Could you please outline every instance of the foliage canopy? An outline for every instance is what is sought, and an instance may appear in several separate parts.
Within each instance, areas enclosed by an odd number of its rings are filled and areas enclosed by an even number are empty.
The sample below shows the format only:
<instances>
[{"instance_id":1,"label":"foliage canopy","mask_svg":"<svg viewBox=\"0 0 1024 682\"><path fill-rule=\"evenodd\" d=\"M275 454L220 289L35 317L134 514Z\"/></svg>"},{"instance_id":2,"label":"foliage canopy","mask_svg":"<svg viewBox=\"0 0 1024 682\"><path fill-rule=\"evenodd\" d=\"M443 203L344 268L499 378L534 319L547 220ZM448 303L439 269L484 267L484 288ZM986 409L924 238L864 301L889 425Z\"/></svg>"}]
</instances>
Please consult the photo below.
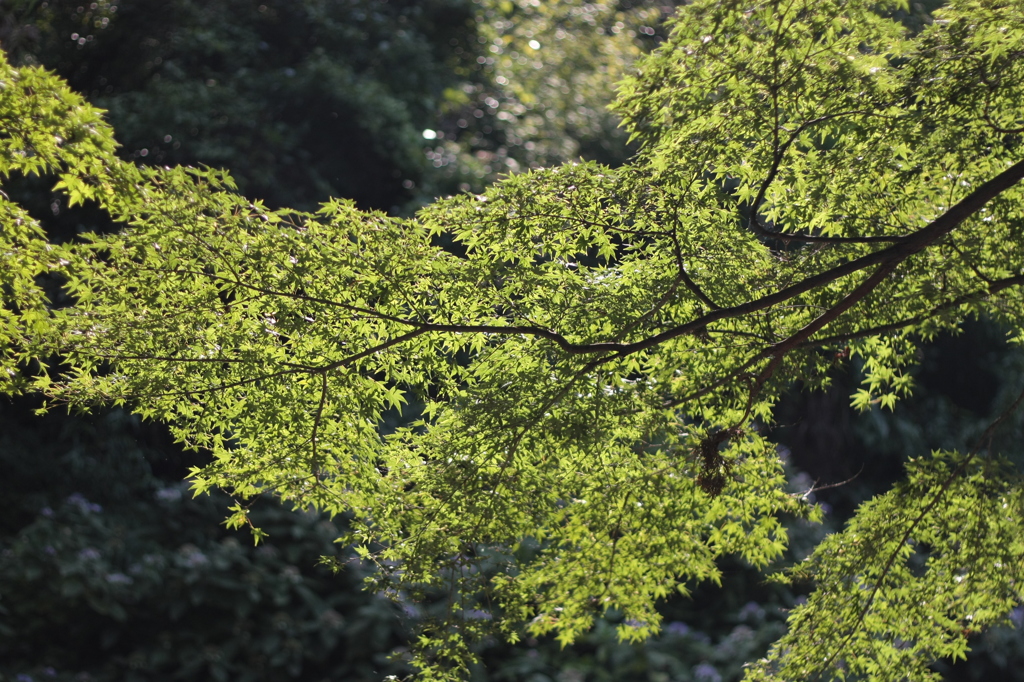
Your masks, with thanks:
<instances>
[{"instance_id":1,"label":"foliage canopy","mask_svg":"<svg viewBox=\"0 0 1024 682\"><path fill-rule=\"evenodd\" d=\"M44 391L55 405L129 404L138 414L167 423L180 441L212 453L212 464L192 472L197 493L218 486L237 498L229 524L247 524L245 499L270 490L296 505L355 515L348 540L379 567L378 588L423 598L442 593L449 615L423 632L417 660L425 679L444 678L472 660L471 642L489 634L550 633L571 642L608 608L625 614L619 636L640 639L659 629L655 600L720 575L715 560L728 553L765 567L786 548L782 515L817 516L815 508L785 491L781 461L762 432L781 393L795 381L822 387L834 365L851 355L862 361L866 379L853 404L890 406L909 389L916 343L981 314L1000 321L1018 342L1024 329L1022 246L1024 6L1007 0L954 1L916 36L863 0L752 3L706 0L681 8L666 42L622 85L616 108L641 150L623 169L576 163L505 178L482 194L443 198L407 220L359 210L349 201L329 199L316 213L271 209L240 196L228 174L208 169L138 167L116 159L112 132L99 113L43 69L0 67L0 174L56 172L70 203L93 202L125 226L121 232L52 246L24 208L1 196L3 389ZM936 453L911 462L906 482L861 508L847 530L828 539L787 577L816 581L813 598L790 615L790 631L748 675L750 680L839 678L928 679L930 660L963 654L969 632L1002 619L1022 597L1024 501L1018 472L988 453L985 437L971 453ZM386 434L381 427L386 414L405 408L406 425ZM38 278L48 272L64 278L62 294L48 295Z\"/></svg>"}]
</instances>

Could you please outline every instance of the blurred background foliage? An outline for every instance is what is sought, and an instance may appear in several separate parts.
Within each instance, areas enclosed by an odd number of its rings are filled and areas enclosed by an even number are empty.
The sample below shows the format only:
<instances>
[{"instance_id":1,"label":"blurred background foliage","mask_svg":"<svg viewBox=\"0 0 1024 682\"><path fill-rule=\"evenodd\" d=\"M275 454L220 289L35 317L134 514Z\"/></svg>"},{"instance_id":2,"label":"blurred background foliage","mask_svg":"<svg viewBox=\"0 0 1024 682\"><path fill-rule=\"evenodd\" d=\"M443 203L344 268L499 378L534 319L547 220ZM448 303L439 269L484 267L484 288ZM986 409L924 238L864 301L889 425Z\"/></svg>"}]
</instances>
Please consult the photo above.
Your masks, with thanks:
<instances>
[{"instance_id":1,"label":"blurred background foliage","mask_svg":"<svg viewBox=\"0 0 1024 682\"><path fill-rule=\"evenodd\" d=\"M387 209L408 202L410 182L419 183L426 168L422 132L439 107L444 90L460 84L452 44L475 41L474 6L465 0L209 0L100 0L96 2L57 0L4 0L2 15L7 17L0 40L18 64L38 63L57 71L94 104L108 110L127 158L158 165L197 164L231 168L244 194L280 207L313 208L328 195L354 198L361 206Z\"/></svg>"},{"instance_id":2,"label":"blurred background foliage","mask_svg":"<svg viewBox=\"0 0 1024 682\"><path fill-rule=\"evenodd\" d=\"M665 36L664 20L674 13L676 1L622 0L618 2L543 2L539 0L503 0L477 3L475 21L477 35L474 53L455 50L464 59L456 71L465 78L460 88L444 91L445 99L439 112L437 144L427 154L443 177L459 178L461 190L476 190L505 173L555 165L580 157L614 166L624 163L634 151L614 116L606 108L614 96L614 85L626 76L635 58L655 47Z\"/></svg>"},{"instance_id":3,"label":"blurred background foliage","mask_svg":"<svg viewBox=\"0 0 1024 682\"><path fill-rule=\"evenodd\" d=\"M0 418L0 464L5 472L0 488L5 504L0 536L0 674L11 680L302 680L379 679L387 672L402 673L401 664L388 664L386 655L407 636L393 603L360 590L364 569L333 542L345 525L313 514L287 511L272 503L259 505L255 516L272 537L258 548L243 534L226 530L221 523L229 498L213 495L193 499L184 480L186 456L176 450L160 430L120 410L76 418L54 413L34 418L27 404L5 405ZM338 557L346 568L336 575L316 564L322 555Z\"/></svg>"},{"instance_id":4,"label":"blurred background foliage","mask_svg":"<svg viewBox=\"0 0 1024 682\"><path fill-rule=\"evenodd\" d=\"M0 44L17 64L40 64L55 70L110 115L125 157L144 164L206 164L230 169L245 194L278 206L311 208L328 196L353 198L362 207L407 215L437 195L478 190L499 176L582 157L618 166L633 152L606 106L635 57L659 44L675 3L640 0L589 3L528 0L0 0ZM255 548L248 535L223 528L228 497L192 497L183 478L203 454L180 451L162 429L116 409L88 415L36 415L32 398L0 399L0 640L0 682L162 680L374 680L409 674L402 653L418 618L436 606L390 601L360 589L368 569L332 541L344 532L344 519L285 509L271 499L257 500L253 517L271 536ZM853 413L848 398L859 382L857 367L837 365L832 387L821 393L795 389L779 410L774 432L790 465L793 493L814 496L828 512L822 526L792 522L789 561L799 561L826 533L838 529L859 504L900 478L904 459L938 448L967 447L1024 383L1024 355L1008 347L1001 329L983 319L923 346L914 397L890 412ZM724 567L723 586L694 585L692 598L666 601L664 633L640 646L617 642L614 612L573 647L531 638L515 647L484 641L475 680L547 682L725 682L741 678L743 662L758 658L784 629L786 610L803 597L735 560ZM1011 623L976 637L968 662L935 664L946 680L1023 679L1024 639ZM12 178L3 188L30 209L56 240L113 227L88 207L68 209L48 178ZM999 444L1008 456L1020 459L1023 425L1019 418L1000 432ZM925 24L938 2L931 0L899 15L915 31ZM324 555L343 566L337 575L318 565ZM1021 626L1024 611L1017 609L1010 619Z\"/></svg>"}]
</instances>

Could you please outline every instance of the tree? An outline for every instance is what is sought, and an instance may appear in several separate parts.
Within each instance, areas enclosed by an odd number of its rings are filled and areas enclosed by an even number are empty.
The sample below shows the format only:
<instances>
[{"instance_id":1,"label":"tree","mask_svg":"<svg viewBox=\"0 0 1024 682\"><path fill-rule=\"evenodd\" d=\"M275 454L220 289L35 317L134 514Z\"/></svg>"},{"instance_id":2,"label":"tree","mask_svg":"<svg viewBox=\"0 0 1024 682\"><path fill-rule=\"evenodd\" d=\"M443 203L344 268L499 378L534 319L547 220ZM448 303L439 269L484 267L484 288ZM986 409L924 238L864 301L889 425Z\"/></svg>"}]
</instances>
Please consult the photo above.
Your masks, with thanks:
<instances>
[{"instance_id":1,"label":"tree","mask_svg":"<svg viewBox=\"0 0 1024 682\"><path fill-rule=\"evenodd\" d=\"M120 141L119 156L146 164L202 163L229 168L244 194L265 197L266 178L272 178L274 204L301 205L304 197L337 194L354 197L361 207L393 208L406 203L402 186L380 187L379 178L400 178L401 154L388 160L393 168L369 170L381 162L342 143L342 156L327 141L349 134L364 147L383 148L436 127L446 150L452 148L459 116L484 125L466 129L473 145L525 135L535 149L514 149L552 161L551 149L573 157L574 141L558 124L566 117L541 115L555 106L580 111L579 97L551 97L559 84L538 76L557 68L586 84L587 119L613 120L602 108L612 98L612 85L647 34L597 43L604 60L580 58L600 38L593 17L607 29L631 16L600 4L577 16L570 2L549 18L554 5L514 7L512 16L483 6L476 26L467 26L458 12L444 12L445 4L331 6L336 22L311 25L302 19L306 7L289 7L287 22L269 21L268 11L238 3L174 4L83 7L59 0L40 3L9 2L0 38L13 64L48 66L104 110ZM205 463L205 453L185 452L163 437L160 424L141 425L116 407L84 415L31 416L39 397L25 396L0 402L0 419L8 436L0 450L0 493L7 503L0 544L0 675L115 680L180 674L259 679L374 676L372 670L402 674L404 663L384 664L386 653L401 649L418 607L399 608L360 588L357 570L326 581L319 574L308 529L336 537L345 524L323 527L304 512L288 513L264 497L254 522L271 533L270 541L248 551L229 540L242 531L222 528L224 495L168 500L189 466ZM728 674L777 637L784 617L767 602L767 621L737 615L744 603L767 592L756 587L729 595L736 607L686 631L676 622L665 636L641 646L617 643L613 625L599 627L570 653L542 640L536 647L489 643L480 651L487 669L525 676L562 669L600 671L614 679L644 674L649 660L681 672L706 659ZM489 30L491 24L527 30L545 44L530 63L504 66L504 87L470 49L479 41L460 41L456 56L477 68L459 90L479 99L448 110L439 125L417 108L438 94L433 53L455 33ZM293 113L315 111L336 94L300 74L315 53L339 67L372 65L381 40L367 25L405 31L404 49L421 50L405 59L417 68L360 74L361 86L345 100L372 113L328 120ZM50 241L63 241L87 229L114 231L118 225L94 207L70 207L50 174L4 182L7 195L40 221ZM388 124L371 132L354 125L396 105L394 97L353 98L389 92L414 105L411 126ZM374 189L370 194L348 184L310 193L310 175L324 170L326 160ZM450 183L443 167L414 177L420 195ZM741 660L727 644L729 631L756 628ZM663 611L667 620L688 620L700 597ZM253 110L261 114L245 136L223 137L219 120L237 131ZM266 133L298 119L307 133L269 140ZM472 116L491 97L501 101L501 111ZM310 173L290 172L294 157L306 159ZM412 146L408 159L415 170L424 150ZM542 140L538 130L523 131L541 121L552 126ZM174 122L201 121L194 134ZM521 121L509 117L530 96ZM792 601L787 588L775 589L786 606ZM623 147L624 133L602 142ZM471 165L467 180L484 185ZM286 101L280 99L280 83L290 84ZM345 619L340 629L332 626L335 611ZM544 89L532 96L523 84ZM275 608L253 610L271 599ZM177 128L170 145L162 139ZM343 26L344 40L331 33ZM296 78L282 72L296 66ZM248 613L241 628L237 613Z\"/></svg>"},{"instance_id":2,"label":"tree","mask_svg":"<svg viewBox=\"0 0 1024 682\"><path fill-rule=\"evenodd\" d=\"M212 453L214 463L192 472L196 491L220 486L237 498L230 524L248 523L244 499L269 490L296 505L355 514L349 541L380 566L379 589L445 603L446 615L424 631L416 661L424 678L444 677L472 659L469 641L489 634L552 633L570 642L608 608L624 612L619 636L635 640L658 630L655 600L720 575L715 560L730 553L765 566L786 547L782 515L818 516L818 509L785 491L782 463L762 432L779 397L793 381L822 387L834 365L851 355L862 360L866 378L853 403L891 405L908 390L916 343L983 314L1021 338L1021 133L1022 7L1012 2L977 0L951 3L917 36L861 0L821 3L696 2L681 9L668 39L623 86L616 106L641 151L626 168L576 164L506 178L483 193L442 199L407 220L358 210L349 201L329 200L315 213L271 209L238 195L229 176L213 170L141 168L119 161L100 115L43 70L3 68L3 174L55 169L70 202L94 202L126 226L122 232L61 247L46 245L30 215L4 201L5 388L44 391L54 405L128 404L142 416L167 422L179 440ZM1020 477L988 444L1022 398L1013 401L970 451L936 453L910 462L905 482L860 508L846 530L823 541L808 561L779 578L815 580L817 587L768 658L748 670L749 679L852 677L927 679L933 658L964 655L968 633L1004 619L1019 600L1024 556ZM33 278L48 270L61 273L68 301L51 301ZM416 411L405 425L382 436L382 416L404 405Z\"/></svg>"}]
</instances>

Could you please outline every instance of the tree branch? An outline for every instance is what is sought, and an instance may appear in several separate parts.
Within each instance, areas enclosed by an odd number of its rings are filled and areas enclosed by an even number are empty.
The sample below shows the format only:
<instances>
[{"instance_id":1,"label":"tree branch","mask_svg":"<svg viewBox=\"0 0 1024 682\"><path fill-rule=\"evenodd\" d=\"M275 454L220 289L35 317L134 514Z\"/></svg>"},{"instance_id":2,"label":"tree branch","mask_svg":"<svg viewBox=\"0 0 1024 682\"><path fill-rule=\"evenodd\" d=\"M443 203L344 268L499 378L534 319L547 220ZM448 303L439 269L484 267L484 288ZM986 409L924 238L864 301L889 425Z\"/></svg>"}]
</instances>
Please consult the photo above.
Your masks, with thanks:
<instances>
[{"instance_id":1,"label":"tree branch","mask_svg":"<svg viewBox=\"0 0 1024 682\"><path fill-rule=\"evenodd\" d=\"M849 111L826 115L801 123L782 146L778 144L778 121L773 129L775 147L772 162L767 175L759 188L758 194L750 205L750 216L747 224L753 232L762 238L779 240L785 243L797 242L829 244L874 243L888 243L899 242L907 238L906 236L842 237L829 237L792 234L781 232L771 232L758 220L758 211L766 193L778 173L779 168L786 153L802 132L818 123L836 118L857 114L870 114L866 111ZM776 119L778 109L776 104Z\"/></svg>"},{"instance_id":2,"label":"tree branch","mask_svg":"<svg viewBox=\"0 0 1024 682\"><path fill-rule=\"evenodd\" d=\"M920 315L897 322L818 339L808 340L798 345L802 348L825 345L896 331L931 318L942 311L957 307L973 299L997 293L1001 290L1024 284L1024 274L1018 276L992 281L986 291L966 294L936 306L924 314Z\"/></svg>"},{"instance_id":3,"label":"tree branch","mask_svg":"<svg viewBox=\"0 0 1024 682\"><path fill-rule=\"evenodd\" d=\"M930 224L893 246L871 253L810 277L774 293L746 303L713 311L691 321L633 344L591 344L587 346L573 346L574 352L595 352L601 350L612 350L625 355L649 348L676 337L699 331L711 322L744 315L770 307L869 267L887 262L898 263L921 251L952 231L983 207L986 203L1024 178L1024 159L980 186Z\"/></svg>"}]
</instances>

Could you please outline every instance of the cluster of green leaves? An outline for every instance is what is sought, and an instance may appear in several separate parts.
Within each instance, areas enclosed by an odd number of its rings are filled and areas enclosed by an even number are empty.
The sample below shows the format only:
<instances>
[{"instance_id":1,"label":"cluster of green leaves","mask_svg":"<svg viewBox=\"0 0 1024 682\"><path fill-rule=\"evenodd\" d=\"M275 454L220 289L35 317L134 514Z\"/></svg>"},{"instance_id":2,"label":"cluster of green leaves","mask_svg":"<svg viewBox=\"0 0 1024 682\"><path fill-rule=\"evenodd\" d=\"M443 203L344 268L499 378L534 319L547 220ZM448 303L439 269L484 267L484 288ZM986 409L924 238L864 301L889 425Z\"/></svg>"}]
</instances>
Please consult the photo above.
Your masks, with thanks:
<instances>
[{"instance_id":1,"label":"cluster of green leaves","mask_svg":"<svg viewBox=\"0 0 1024 682\"><path fill-rule=\"evenodd\" d=\"M708 1L682 7L668 39L624 86L617 106L642 151L628 168L581 164L510 177L482 193L440 200L409 220L359 211L348 201L330 200L314 213L271 209L235 194L231 177L213 170L139 169L112 157L109 128L92 125L105 147L62 136L50 151L63 188L73 200L96 202L126 228L51 251L75 305L54 310L6 354L12 366L25 361L20 344L57 349L62 357L35 380L53 401L72 404L127 403L142 415L166 422L179 440L212 453L212 464L192 471L197 491L220 487L244 498L271 491L296 505L354 514L351 536L363 558L379 563L378 588L419 598L444 594L445 616L424 629L415 663L427 680L466 671L475 639L554 633L561 642L574 641L610 609L622 614L620 638L645 638L661 626L655 601L721 575L717 559L730 554L763 567L785 551L784 514L817 518L819 511L786 491L782 462L761 431L781 393L795 379L821 386L845 345L870 368L864 405L907 390L900 369L911 360L916 340L985 313L1021 335L1024 274L1014 259L1022 239L1019 83L1024 82L1024 16L1019 5L999 0L954 2L916 37L862 0L758 5ZM998 621L1020 597L1019 579L990 563L1017 561L1017 531L1001 505L1017 505L1012 477L986 464L983 478L964 462L944 469L941 458L912 471L907 487L862 508L847 533L824 544L803 574L820 582L815 598L793 616L794 633L752 677L786 679L796 668L820 675L876 674L898 658L901 676L922 677L931 657L963 652L952 623ZM13 138L10 154L36 158L57 121L96 117L53 76L4 65L0 77L35 138ZM989 511L974 544L965 544L938 510L972 507ZM418 420L382 437L385 412L414 402ZM906 565L916 540L931 552L922 578ZM922 598L935 606L894 630L893 620ZM896 631L903 645L877 646ZM248 522L240 504L231 523ZM978 576L958 589L958 575Z\"/></svg>"},{"instance_id":2,"label":"cluster of green leaves","mask_svg":"<svg viewBox=\"0 0 1024 682\"><path fill-rule=\"evenodd\" d=\"M910 462L908 480L863 506L846 529L822 542L808 561L792 570L792 576L815 579L818 587L808 602L791 612L789 632L773 646L773 655L753 668L747 679L819 679L823 677L881 680L910 680L943 679L926 665L939 658L966 658L968 634L1002 620L1019 601L1024 555L1020 485L1010 485L996 463L973 461L973 457L938 453L929 459Z\"/></svg>"},{"instance_id":3,"label":"cluster of green leaves","mask_svg":"<svg viewBox=\"0 0 1024 682\"><path fill-rule=\"evenodd\" d=\"M39 174L70 165L86 176L107 177L115 146L112 135L96 109L84 106L83 99L64 88L55 88L53 76L39 70L14 71L7 68L0 81L0 108L4 113L0 126L0 174ZM3 231L0 235L0 251L4 256L4 267L0 279L0 340L5 350L0 357L0 388L9 391L24 388L24 377L18 370L46 351L37 344L46 331L49 299L36 278L59 266L60 262L47 244L41 225L25 210L0 192Z\"/></svg>"}]
</instances>

